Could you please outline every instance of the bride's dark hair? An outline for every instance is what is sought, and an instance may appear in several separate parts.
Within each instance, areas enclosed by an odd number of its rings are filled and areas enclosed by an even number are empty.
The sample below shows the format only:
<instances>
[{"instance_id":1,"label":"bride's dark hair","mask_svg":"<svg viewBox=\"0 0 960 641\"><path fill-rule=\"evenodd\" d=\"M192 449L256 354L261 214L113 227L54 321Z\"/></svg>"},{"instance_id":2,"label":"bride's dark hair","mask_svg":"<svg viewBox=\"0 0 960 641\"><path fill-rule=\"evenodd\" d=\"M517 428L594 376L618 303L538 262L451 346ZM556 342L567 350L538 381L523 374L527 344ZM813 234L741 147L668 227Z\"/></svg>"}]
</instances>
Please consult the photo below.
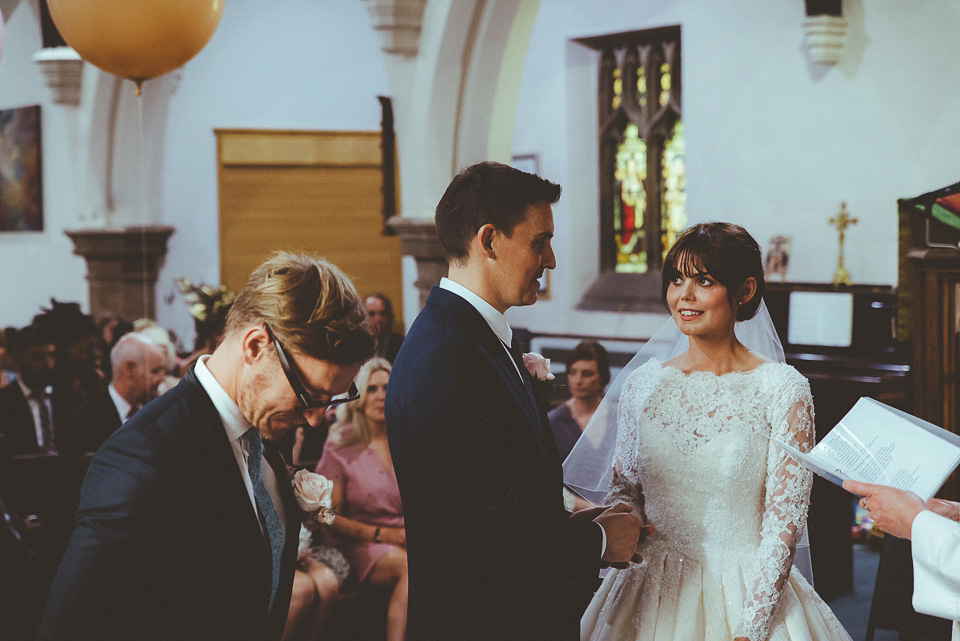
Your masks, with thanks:
<instances>
[{"instance_id":1,"label":"bride's dark hair","mask_svg":"<svg viewBox=\"0 0 960 641\"><path fill-rule=\"evenodd\" d=\"M749 277L753 277L757 283L757 291L751 300L741 305L737 312L737 321L747 320L755 316L765 290L765 284L761 251L759 245L743 227L726 222L705 222L690 227L679 236L666 255L662 275L662 299L665 305L668 286L677 276L690 277L705 271L719 283L726 287L731 306L735 304L737 292Z\"/></svg>"}]
</instances>

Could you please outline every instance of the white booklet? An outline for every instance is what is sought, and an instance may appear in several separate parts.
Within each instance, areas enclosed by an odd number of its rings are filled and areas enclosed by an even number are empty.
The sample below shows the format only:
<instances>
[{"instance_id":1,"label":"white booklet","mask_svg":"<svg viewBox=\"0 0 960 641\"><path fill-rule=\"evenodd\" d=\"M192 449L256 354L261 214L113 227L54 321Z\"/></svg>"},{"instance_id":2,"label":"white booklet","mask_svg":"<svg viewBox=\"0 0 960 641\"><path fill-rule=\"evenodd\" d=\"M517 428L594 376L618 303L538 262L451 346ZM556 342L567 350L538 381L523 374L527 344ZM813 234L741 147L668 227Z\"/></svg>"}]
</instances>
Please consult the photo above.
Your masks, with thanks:
<instances>
[{"instance_id":1,"label":"white booklet","mask_svg":"<svg viewBox=\"0 0 960 641\"><path fill-rule=\"evenodd\" d=\"M960 462L960 436L872 399L863 396L834 428L808 453L802 453L794 447L774 437L769 438L815 473L838 485L847 479L886 485L914 492L926 501L932 498Z\"/></svg>"}]
</instances>

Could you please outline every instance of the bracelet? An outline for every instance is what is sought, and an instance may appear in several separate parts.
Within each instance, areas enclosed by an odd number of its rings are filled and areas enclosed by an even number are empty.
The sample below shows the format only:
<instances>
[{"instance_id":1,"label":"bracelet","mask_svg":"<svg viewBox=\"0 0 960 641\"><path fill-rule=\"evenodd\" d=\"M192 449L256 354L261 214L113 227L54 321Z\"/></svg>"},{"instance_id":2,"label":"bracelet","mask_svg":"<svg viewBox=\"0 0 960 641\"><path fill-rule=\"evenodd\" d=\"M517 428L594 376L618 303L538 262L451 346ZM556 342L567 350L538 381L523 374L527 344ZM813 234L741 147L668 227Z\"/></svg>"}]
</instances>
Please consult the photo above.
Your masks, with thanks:
<instances>
[{"instance_id":1,"label":"bracelet","mask_svg":"<svg viewBox=\"0 0 960 641\"><path fill-rule=\"evenodd\" d=\"M377 543L381 543L381 527L377 526L374 533L373 538L373 542Z\"/></svg>"}]
</instances>

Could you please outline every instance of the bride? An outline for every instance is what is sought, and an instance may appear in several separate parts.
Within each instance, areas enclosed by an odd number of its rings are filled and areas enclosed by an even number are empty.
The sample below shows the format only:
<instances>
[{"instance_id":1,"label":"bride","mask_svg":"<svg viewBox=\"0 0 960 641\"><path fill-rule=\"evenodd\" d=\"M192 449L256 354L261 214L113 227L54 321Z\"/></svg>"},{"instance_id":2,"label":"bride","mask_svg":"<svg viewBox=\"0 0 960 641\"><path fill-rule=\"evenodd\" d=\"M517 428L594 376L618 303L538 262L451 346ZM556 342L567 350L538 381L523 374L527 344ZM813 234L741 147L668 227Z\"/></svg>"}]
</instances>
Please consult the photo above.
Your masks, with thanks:
<instances>
[{"instance_id":1,"label":"bride","mask_svg":"<svg viewBox=\"0 0 960 641\"><path fill-rule=\"evenodd\" d=\"M725 223L703 223L686 230L666 255L662 293L673 320L649 342L619 379L564 465L566 484L590 500L626 503L656 531L638 546L643 563L608 573L580 622L583 640L729 641L850 640L837 619L792 563L806 520L812 476L771 441L769 435L807 452L813 443L813 404L807 381L783 360L782 351L762 302L764 283L760 248L742 227ZM664 344L680 346L661 360L648 354Z\"/></svg>"}]
</instances>

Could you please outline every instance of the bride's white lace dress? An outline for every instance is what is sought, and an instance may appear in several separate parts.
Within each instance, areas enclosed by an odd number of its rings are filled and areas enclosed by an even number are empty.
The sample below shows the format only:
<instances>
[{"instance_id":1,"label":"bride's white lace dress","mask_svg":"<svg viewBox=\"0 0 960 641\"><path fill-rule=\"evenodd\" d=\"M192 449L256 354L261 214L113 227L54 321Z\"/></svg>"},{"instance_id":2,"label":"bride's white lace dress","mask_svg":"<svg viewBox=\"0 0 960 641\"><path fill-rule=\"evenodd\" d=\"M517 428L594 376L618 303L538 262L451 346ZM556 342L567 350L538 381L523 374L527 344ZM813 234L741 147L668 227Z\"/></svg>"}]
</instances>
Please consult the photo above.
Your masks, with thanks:
<instances>
[{"instance_id":1,"label":"bride's white lace dress","mask_svg":"<svg viewBox=\"0 0 960 641\"><path fill-rule=\"evenodd\" d=\"M846 640L850 638L830 610L793 566L791 557L806 520L812 476L762 434L770 434L807 452L813 441L813 407L808 382L788 364L766 363L748 372L734 372L720 376L707 372L684 372L651 360L631 374L624 385L619 411L615 477L607 500L631 503L638 514L657 529L639 548L643 563L608 573L581 621L582 638L594 641L726 641L743 636L753 641Z\"/></svg>"}]
</instances>

